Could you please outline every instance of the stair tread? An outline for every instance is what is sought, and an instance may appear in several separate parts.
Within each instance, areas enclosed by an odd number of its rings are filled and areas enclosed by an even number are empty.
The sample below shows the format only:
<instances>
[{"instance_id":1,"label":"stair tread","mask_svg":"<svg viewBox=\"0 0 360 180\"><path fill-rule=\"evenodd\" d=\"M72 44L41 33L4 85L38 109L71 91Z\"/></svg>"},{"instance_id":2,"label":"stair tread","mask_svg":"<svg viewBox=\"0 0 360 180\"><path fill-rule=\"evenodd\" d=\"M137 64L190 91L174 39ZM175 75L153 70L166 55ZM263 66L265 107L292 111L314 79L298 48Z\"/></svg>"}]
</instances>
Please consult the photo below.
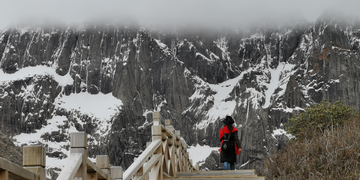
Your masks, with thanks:
<instances>
[{"instance_id":1,"label":"stair tread","mask_svg":"<svg viewBox=\"0 0 360 180\"><path fill-rule=\"evenodd\" d=\"M257 177L239 177L241 178L237 177L234 178L230 177L231 178L223 177L215 177L211 178L207 177L181 177L173 178L175 177L169 178L165 178L163 179L172 180L186 180L184 179L189 180L209 180L207 179L216 180L265 180L265 177L261 177L259 176Z\"/></svg>"},{"instance_id":2,"label":"stair tread","mask_svg":"<svg viewBox=\"0 0 360 180\"><path fill-rule=\"evenodd\" d=\"M205 176L179 176L179 178L221 178L219 177L224 178L246 178L259 177L256 175L207 175Z\"/></svg>"},{"instance_id":3,"label":"stair tread","mask_svg":"<svg viewBox=\"0 0 360 180\"><path fill-rule=\"evenodd\" d=\"M181 176L197 176L212 175L210 176L217 175L219 176L224 175L255 175L255 170L251 169L247 170L229 170L211 171L204 171L186 172L179 172L178 175Z\"/></svg>"},{"instance_id":4,"label":"stair tread","mask_svg":"<svg viewBox=\"0 0 360 180\"><path fill-rule=\"evenodd\" d=\"M178 177L164 177L164 179L171 180L186 180L184 179L191 180L206 180L210 179L215 180L236 180L234 179L241 180L265 180L265 177L257 176L254 169L247 169L243 170L229 170L209 171L205 171L185 172L180 172L178 173Z\"/></svg>"}]
</instances>

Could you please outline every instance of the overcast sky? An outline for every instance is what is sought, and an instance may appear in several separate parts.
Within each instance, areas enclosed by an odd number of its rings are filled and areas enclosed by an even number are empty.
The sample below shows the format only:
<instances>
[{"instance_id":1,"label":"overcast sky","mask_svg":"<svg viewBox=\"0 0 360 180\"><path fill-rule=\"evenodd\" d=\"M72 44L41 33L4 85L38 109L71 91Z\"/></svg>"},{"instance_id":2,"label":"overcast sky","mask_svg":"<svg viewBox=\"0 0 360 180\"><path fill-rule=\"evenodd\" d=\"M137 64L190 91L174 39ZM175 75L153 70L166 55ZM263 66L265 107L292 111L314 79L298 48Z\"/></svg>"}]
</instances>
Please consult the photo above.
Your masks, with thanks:
<instances>
[{"instance_id":1,"label":"overcast sky","mask_svg":"<svg viewBox=\"0 0 360 180\"><path fill-rule=\"evenodd\" d=\"M298 18L302 17L311 22L316 20L326 9L335 9L346 14L359 16L360 12L360 0L125 0L32 0L0 0L0 29L21 22L32 22L51 21L56 22L60 21L67 24L80 23L94 19L117 20L132 20L142 23L150 23L164 25L175 23L181 23L220 26L234 26L245 25L249 23L257 23L277 21L282 22L294 17Z\"/></svg>"}]
</instances>

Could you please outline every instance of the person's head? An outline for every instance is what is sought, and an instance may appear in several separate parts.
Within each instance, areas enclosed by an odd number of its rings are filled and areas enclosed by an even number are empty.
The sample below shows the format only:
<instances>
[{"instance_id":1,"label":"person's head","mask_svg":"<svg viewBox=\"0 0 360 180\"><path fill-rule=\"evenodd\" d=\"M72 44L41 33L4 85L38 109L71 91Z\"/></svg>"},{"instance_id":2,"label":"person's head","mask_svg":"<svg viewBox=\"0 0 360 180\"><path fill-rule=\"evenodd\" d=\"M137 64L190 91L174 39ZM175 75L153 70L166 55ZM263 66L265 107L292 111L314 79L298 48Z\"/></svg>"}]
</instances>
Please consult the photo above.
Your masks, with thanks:
<instances>
[{"instance_id":1,"label":"person's head","mask_svg":"<svg viewBox=\"0 0 360 180\"><path fill-rule=\"evenodd\" d=\"M231 116L227 115L224 119L223 121L224 125L228 125L228 126L233 124L234 122L233 118Z\"/></svg>"}]
</instances>

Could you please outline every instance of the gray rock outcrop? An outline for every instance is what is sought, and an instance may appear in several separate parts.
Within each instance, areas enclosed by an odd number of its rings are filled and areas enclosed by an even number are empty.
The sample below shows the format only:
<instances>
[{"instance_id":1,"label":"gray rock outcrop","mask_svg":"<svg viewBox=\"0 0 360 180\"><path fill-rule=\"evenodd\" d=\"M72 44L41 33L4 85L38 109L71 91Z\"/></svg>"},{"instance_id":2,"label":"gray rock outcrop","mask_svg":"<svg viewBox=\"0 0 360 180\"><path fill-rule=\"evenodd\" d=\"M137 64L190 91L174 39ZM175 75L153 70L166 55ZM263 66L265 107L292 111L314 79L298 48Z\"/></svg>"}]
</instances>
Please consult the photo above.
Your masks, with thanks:
<instances>
[{"instance_id":1,"label":"gray rock outcrop","mask_svg":"<svg viewBox=\"0 0 360 180\"><path fill-rule=\"evenodd\" d=\"M283 147L287 140L286 136L273 134L274 130L281 128L294 113L301 112L305 107L326 99L330 102L340 101L359 110L360 68L359 46L360 40L360 22L355 19L345 23L337 17L333 18L323 16L313 24L300 24L279 28L256 28L247 32L229 31L160 32L145 28L114 25L65 28L33 27L26 31L20 28L9 29L0 33L0 68L8 75L26 67L43 65L56 68L56 72L60 75L69 74L73 80L73 84L62 87L50 76L36 76L0 84L0 130L11 137L21 133L31 133L45 125L52 116L61 114L69 118L69 122L75 122L73 114L63 109L56 109L53 104L56 97L82 92L111 94L124 102L119 113L111 119L111 129L106 137L94 133L97 127L96 120L90 117L74 116L83 120L85 125L76 125L77 130L83 130L102 143L89 146L89 155L102 154L109 154L112 164L128 167L150 139L151 114L143 115L146 110L159 110L164 118L173 120L172 125L179 130L188 144L206 144L212 146L219 146L218 131L222 124L219 117L212 118L208 114L221 103L233 102L231 115L235 118L243 149L238 166L247 163L246 168L261 169L263 158ZM228 82L236 80L226 86L233 87L227 97L218 103L214 96L218 93L209 86ZM58 141L67 140L69 137L54 133ZM205 120L209 120L207 126L197 126ZM31 86L31 93L25 92ZM272 87L274 92L267 93Z\"/></svg>"}]
</instances>

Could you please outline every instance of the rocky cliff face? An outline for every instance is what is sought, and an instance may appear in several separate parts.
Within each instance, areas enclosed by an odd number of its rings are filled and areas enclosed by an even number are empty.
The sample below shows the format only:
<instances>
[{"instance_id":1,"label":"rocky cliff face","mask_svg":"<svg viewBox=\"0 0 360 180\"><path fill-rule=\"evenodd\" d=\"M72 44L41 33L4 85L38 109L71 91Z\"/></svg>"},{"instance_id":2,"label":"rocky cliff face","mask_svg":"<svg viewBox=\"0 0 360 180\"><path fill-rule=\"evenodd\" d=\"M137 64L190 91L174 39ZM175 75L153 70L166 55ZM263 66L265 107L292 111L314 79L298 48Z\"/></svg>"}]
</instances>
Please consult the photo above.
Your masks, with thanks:
<instances>
[{"instance_id":1,"label":"rocky cliff face","mask_svg":"<svg viewBox=\"0 0 360 180\"><path fill-rule=\"evenodd\" d=\"M228 114L234 117L241 136L243 150L239 160L239 166L246 163L246 168L261 168L263 158L281 148L288 139L285 135L274 134L274 131L284 129L283 125L295 113L302 111L305 107L326 99L331 102L340 101L359 110L360 104L360 70L359 44L360 40L360 26L358 20L330 18L324 16L313 24L301 24L279 28L256 28L249 31L213 31L209 30L193 31L158 31L136 26L117 26L113 25L64 28L50 27L37 27L8 29L0 33L0 66L4 73L11 74L27 67L41 65L55 68L58 75L70 75L74 82L63 86L52 77L44 75L0 83L1 131L10 136L33 132L47 124L47 120L56 115L67 116L69 123L73 122L77 130L85 130L95 140L101 143L90 145L89 155L100 154L110 154L111 163L127 167L150 139L151 115L145 112L160 111L164 118L173 120L174 127L179 130L189 145L197 143L218 146L218 130L222 124L220 119ZM123 102L118 114L112 118L110 131L105 135L96 134L98 120L54 107L55 98L81 92L111 94ZM57 141L68 141L68 135L56 132ZM84 122L79 125L78 120Z\"/></svg>"},{"instance_id":2,"label":"rocky cliff face","mask_svg":"<svg viewBox=\"0 0 360 180\"><path fill-rule=\"evenodd\" d=\"M23 159L21 148L15 146L13 142L4 134L0 132L0 157L1 157L10 161L11 162L16 164L22 166L23 162L22 163Z\"/></svg>"}]
</instances>

